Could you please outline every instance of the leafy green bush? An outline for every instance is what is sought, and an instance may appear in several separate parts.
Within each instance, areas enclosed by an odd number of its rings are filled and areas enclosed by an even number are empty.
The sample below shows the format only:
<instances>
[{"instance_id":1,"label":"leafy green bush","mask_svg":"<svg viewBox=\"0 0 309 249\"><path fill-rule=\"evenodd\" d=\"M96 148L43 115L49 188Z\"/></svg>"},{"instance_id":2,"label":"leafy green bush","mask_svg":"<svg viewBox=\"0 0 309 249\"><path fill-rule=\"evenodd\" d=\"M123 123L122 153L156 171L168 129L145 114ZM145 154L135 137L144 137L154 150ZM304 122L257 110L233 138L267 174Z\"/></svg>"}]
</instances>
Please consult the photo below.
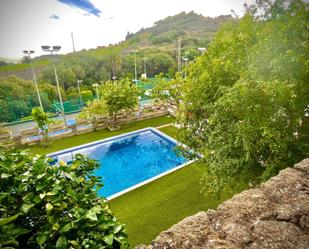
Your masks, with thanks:
<instances>
[{"instance_id":1,"label":"leafy green bush","mask_svg":"<svg viewBox=\"0 0 309 249\"><path fill-rule=\"evenodd\" d=\"M111 212L105 199L99 197L96 191L102 186L98 177L93 176L93 172L98 166L97 162L78 155L71 164L67 165L63 163L51 166L46 156L37 156L33 158L27 151L14 150L10 151L0 147L0 173L1 177L0 184L0 248L23 248L27 249L46 248L127 248L127 237L124 226L118 222Z\"/></svg>"},{"instance_id":2,"label":"leafy green bush","mask_svg":"<svg viewBox=\"0 0 309 249\"><path fill-rule=\"evenodd\" d=\"M85 102L86 102L93 99L93 95L91 90L83 90L85 91L81 91L82 100Z\"/></svg>"}]
</instances>

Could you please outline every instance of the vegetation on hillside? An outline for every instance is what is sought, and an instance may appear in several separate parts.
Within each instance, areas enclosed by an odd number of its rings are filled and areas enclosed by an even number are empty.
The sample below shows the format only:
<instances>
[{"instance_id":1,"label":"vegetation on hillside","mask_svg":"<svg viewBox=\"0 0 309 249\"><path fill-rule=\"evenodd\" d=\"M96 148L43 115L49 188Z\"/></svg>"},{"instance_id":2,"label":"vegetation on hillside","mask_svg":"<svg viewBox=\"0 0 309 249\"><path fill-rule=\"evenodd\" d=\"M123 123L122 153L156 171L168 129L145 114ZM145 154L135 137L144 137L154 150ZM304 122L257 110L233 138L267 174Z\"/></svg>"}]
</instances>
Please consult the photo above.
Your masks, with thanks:
<instances>
[{"instance_id":1,"label":"vegetation on hillside","mask_svg":"<svg viewBox=\"0 0 309 249\"><path fill-rule=\"evenodd\" d=\"M0 80L0 122L7 121L7 122L14 121L20 118L27 116L31 114L32 107L39 106L39 101L36 92L34 84L32 81L28 81L12 76L8 77L8 78ZM43 106L45 111L51 110L51 102L48 97L48 93L44 91L41 91L41 98ZM52 90L55 87L51 86Z\"/></svg>"}]
</instances>

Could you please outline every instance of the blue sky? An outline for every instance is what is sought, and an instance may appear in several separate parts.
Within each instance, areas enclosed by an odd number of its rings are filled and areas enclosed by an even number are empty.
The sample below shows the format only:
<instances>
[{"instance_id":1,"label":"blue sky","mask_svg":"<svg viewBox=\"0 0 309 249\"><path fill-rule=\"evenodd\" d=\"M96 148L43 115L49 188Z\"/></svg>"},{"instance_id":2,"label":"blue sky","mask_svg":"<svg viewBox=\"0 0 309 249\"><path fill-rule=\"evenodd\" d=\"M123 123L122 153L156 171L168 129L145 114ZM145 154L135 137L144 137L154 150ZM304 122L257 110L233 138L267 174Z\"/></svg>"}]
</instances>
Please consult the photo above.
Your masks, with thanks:
<instances>
[{"instance_id":1,"label":"blue sky","mask_svg":"<svg viewBox=\"0 0 309 249\"><path fill-rule=\"evenodd\" d=\"M88 0L57 0L60 2L76 8L81 9L85 11L90 15L94 15L98 17L100 17L101 12L102 13L100 9L96 8L93 3Z\"/></svg>"},{"instance_id":2,"label":"blue sky","mask_svg":"<svg viewBox=\"0 0 309 249\"><path fill-rule=\"evenodd\" d=\"M74 32L75 45L77 50L87 49L105 45L117 43L124 39L127 32L136 32L142 28L150 27L157 21L184 11L188 12L192 10L199 14L214 17L223 14L230 14L232 8L237 14L242 15L243 5L246 1L252 4L253 0L144 0L1 0L0 5L0 34L1 38L0 49L0 57L15 58L19 58L23 57L22 50L29 49L35 50L37 55L44 54L41 50L41 45L58 45L62 46L60 53L67 53L72 51L71 33Z\"/></svg>"}]
</instances>

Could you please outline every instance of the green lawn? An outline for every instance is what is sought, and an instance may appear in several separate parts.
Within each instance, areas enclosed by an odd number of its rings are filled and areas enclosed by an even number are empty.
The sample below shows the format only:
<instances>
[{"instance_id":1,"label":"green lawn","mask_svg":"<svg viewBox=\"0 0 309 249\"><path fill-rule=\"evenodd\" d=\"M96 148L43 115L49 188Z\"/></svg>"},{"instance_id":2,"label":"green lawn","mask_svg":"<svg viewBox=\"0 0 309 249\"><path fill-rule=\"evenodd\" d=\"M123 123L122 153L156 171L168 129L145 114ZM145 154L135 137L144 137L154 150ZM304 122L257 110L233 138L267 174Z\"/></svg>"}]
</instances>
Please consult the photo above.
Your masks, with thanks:
<instances>
[{"instance_id":1,"label":"green lawn","mask_svg":"<svg viewBox=\"0 0 309 249\"><path fill-rule=\"evenodd\" d=\"M176 139L177 134L177 130L174 126L170 125L168 126L166 126L159 129L161 131L172 137Z\"/></svg>"},{"instance_id":2,"label":"green lawn","mask_svg":"<svg viewBox=\"0 0 309 249\"><path fill-rule=\"evenodd\" d=\"M174 122L174 118L169 116L162 116L164 117L159 117L145 120L127 124L122 125L120 130L114 131L113 132L106 129L100 130L95 132L87 133L71 137L69 137L57 140L51 142L50 146L47 148L43 148L39 145L29 146L30 151L34 154L46 154L60 150L87 143L113 136L132 131L148 127L155 127Z\"/></svg>"},{"instance_id":3,"label":"green lawn","mask_svg":"<svg viewBox=\"0 0 309 249\"><path fill-rule=\"evenodd\" d=\"M110 201L111 210L119 220L127 225L127 230L131 247L141 244L147 244L157 236L162 231L167 229L187 216L195 214L200 211L205 211L210 208L215 208L223 201L231 197L233 191L226 191L222 193L220 197L211 197L201 193L201 188L200 181L203 174L203 166L197 162L161 178ZM168 126L159 129L174 138L177 133L177 129L172 126Z\"/></svg>"}]
</instances>

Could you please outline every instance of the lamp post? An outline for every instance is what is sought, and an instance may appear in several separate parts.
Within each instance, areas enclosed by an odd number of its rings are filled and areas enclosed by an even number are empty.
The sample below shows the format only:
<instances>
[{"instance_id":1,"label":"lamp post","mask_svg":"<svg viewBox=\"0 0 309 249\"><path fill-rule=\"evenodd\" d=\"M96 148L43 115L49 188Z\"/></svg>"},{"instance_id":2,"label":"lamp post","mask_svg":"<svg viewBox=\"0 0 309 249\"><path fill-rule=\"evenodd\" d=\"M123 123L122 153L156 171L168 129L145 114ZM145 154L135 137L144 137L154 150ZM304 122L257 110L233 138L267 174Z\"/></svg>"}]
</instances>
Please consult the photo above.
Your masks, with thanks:
<instances>
[{"instance_id":1,"label":"lamp post","mask_svg":"<svg viewBox=\"0 0 309 249\"><path fill-rule=\"evenodd\" d=\"M137 83L137 67L136 56L136 52L139 52L136 50L132 50L130 51L134 53L134 66L135 78L134 81L136 85Z\"/></svg>"},{"instance_id":2,"label":"lamp post","mask_svg":"<svg viewBox=\"0 0 309 249\"><path fill-rule=\"evenodd\" d=\"M95 89L96 90L97 100L99 100L99 91L98 90L99 84L96 83L92 85Z\"/></svg>"},{"instance_id":3,"label":"lamp post","mask_svg":"<svg viewBox=\"0 0 309 249\"><path fill-rule=\"evenodd\" d=\"M143 58L144 64L144 73L146 79L147 77L147 73L146 66L146 62L147 58Z\"/></svg>"},{"instance_id":4,"label":"lamp post","mask_svg":"<svg viewBox=\"0 0 309 249\"><path fill-rule=\"evenodd\" d=\"M35 73L34 70L31 58L31 54L33 54L36 52L33 50L23 50L23 53L27 55L29 58L32 72L34 80L36 90L40 106L42 109L43 110L44 110L43 107L40 95L38 86Z\"/></svg>"},{"instance_id":5,"label":"lamp post","mask_svg":"<svg viewBox=\"0 0 309 249\"><path fill-rule=\"evenodd\" d=\"M78 91L79 95L80 103L81 111L83 107L82 103L82 99L80 89L80 85L82 82L82 80L77 80Z\"/></svg>"},{"instance_id":6,"label":"lamp post","mask_svg":"<svg viewBox=\"0 0 309 249\"><path fill-rule=\"evenodd\" d=\"M62 115L64 122L65 128L66 126L66 121L64 108L62 98L59 84L58 77L56 69L55 61L56 60L52 59L53 63L54 72L57 86L58 92L61 108ZM52 56L54 52L58 52L61 48L61 46L41 46L41 47L44 52L49 52Z\"/></svg>"}]
</instances>

